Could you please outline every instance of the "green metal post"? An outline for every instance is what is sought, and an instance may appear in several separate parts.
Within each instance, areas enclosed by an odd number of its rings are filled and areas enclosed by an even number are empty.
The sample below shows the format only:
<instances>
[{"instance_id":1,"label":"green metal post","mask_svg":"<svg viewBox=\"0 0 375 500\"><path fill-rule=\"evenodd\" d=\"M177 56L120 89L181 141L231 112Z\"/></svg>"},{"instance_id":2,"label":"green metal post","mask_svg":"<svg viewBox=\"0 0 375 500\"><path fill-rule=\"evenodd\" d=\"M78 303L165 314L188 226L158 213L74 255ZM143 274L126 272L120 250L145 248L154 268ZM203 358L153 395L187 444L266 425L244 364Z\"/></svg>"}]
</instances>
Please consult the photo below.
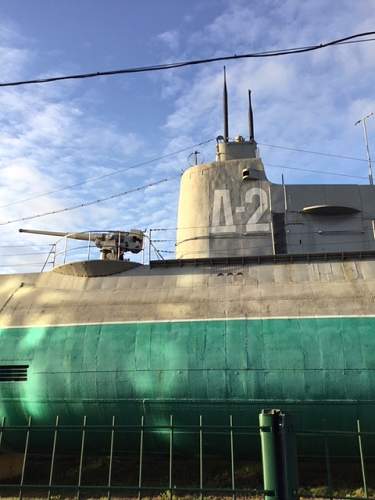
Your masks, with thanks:
<instances>
[{"instance_id":1,"label":"green metal post","mask_svg":"<svg viewBox=\"0 0 375 500\"><path fill-rule=\"evenodd\" d=\"M290 417L282 413L278 410L273 410L267 411L263 410L259 417L262 457L265 500L296 500L298 495L297 453L296 449L295 434Z\"/></svg>"},{"instance_id":2,"label":"green metal post","mask_svg":"<svg viewBox=\"0 0 375 500\"><path fill-rule=\"evenodd\" d=\"M277 439L276 435L278 422L278 414L273 410L267 413L264 409L259 416L259 422L261 441L263 475L264 489L265 493L264 496L265 500L279 500L281 492L281 485L278 476L277 451Z\"/></svg>"}]
</instances>

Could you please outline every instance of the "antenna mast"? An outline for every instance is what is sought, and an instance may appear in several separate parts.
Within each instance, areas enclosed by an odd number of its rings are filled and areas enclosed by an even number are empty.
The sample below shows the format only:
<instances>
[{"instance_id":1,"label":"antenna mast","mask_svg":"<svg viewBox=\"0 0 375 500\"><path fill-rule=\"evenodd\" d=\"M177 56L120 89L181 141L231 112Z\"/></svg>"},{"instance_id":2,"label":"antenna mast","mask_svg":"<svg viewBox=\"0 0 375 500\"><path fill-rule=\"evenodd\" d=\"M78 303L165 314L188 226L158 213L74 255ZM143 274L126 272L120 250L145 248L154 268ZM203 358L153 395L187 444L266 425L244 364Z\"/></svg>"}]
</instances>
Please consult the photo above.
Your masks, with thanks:
<instances>
[{"instance_id":1,"label":"antenna mast","mask_svg":"<svg viewBox=\"0 0 375 500\"><path fill-rule=\"evenodd\" d=\"M224 123L224 141L228 143L229 136L229 132L228 111L228 96L227 92L226 75L226 69L224 65L224 77L223 98L223 103Z\"/></svg>"},{"instance_id":2,"label":"antenna mast","mask_svg":"<svg viewBox=\"0 0 375 500\"><path fill-rule=\"evenodd\" d=\"M249 138L250 142L254 142L255 141L254 134L254 122L252 105L251 98L251 90L248 90L249 104L248 114L249 128Z\"/></svg>"},{"instance_id":3,"label":"antenna mast","mask_svg":"<svg viewBox=\"0 0 375 500\"><path fill-rule=\"evenodd\" d=\"M368 159L368 173L370 186L374 184L373 179L372 161L370 153L369 145L368 140L367 128L366 123L367 119L374 115L373 111L367 115L357 121L354 125L362 124L363 128L365 142L367 155Z\"/></svg>"}]
</instances>

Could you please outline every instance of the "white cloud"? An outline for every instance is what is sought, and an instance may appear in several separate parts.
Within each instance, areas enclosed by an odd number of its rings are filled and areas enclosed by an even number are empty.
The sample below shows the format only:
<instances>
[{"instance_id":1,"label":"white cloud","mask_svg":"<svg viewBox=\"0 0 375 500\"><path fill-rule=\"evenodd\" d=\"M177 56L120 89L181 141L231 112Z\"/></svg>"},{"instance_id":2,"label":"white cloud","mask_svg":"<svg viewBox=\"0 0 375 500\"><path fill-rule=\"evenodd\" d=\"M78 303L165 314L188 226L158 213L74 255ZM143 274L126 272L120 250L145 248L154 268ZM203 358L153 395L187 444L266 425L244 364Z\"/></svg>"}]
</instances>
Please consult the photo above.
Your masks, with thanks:
<instances>
[{"instance_id":1,"label":"white cloud","mask_svg":"<svg viewBox=\"0 0 375 500\"><path fill-rule=\"evenodd\" d=\"M180 39L179 32L176 30L171 30L158 34L157 39L167 46L168 49L172 51L176 51L179 47L180 43Z\"/></svg>"},{"instance_id":2,"label":"white cloud","mask_svg":"<svg viewBox=\"0 0 375 500\"><path fill-rule=\"evenodd\" d=\"M79 189L63 191L41 197L41 193L53 191L64 185L74 184L92 176L110 172L113 168L113 160L120 159L124 162L138 152L144 142L133 132L122 133L117 127L89 114L85 110L87 99L83 89L80 98L75 97L76 83L58 86L39 86L3 88L0 93L0 106L2 111L0 117L0 223L44 212L58 210L107 195L112 192L125 190L126 181L121 176L101 182L84 185ZM71 231L89 228L100 228L102 222L117 220L120 211L118 203L110 208L104 205L57 214L29 221L0 226L0 272L19 271L13 264L17 261L8 255L12 249L12 245L29 244L45 245L51 239L20 234L16 231L20 226L51 230ZM33 59L34 52L11 47L15 42L13 34L7 39L0 25L0 63L4 80L23 77L22 71L27 71L26 61ZM29 198L35 198L21 203L16 202Z\"/></svg>"},{"instance_id":3,"label":"white cloud","mask_svg":"<svg viewBox=\"0 0 375 500\"><path fill-rule=\"evenodd\" d=\"M260 142L364 157L362 131L353 124L358 118L375 109L374 89L375 42L324 49L314 53L268 59L234 61L227 64L230 107L230 134L247 135L247 88L253 89L256 139ZM21 199L121 167L137 153L153 156L144 146L144 142L132 130L124 133L115 126L89 114L87 103L95 100L77 83L0 91L0 206ZM221 3L222 10L212 11L210 20L202 25L202 15L192 8L193 19L185 19L186 26L159 34L157 38L165 60L173 60L296 46L324 41L372 28L375 20L375 3L371 0L353 0L301 2L297 0L269 0L254 2L233 0ZM222 132L221 102L222 88L222 64L214 64L156 74L149 79L158 89L164 114L163 138L164 154L213 137ZM175 227L179 184L177 180L112 202L28 222L27 227L70 230L137 227ZM125 175L119 175L69 191L0 209L0 221L72 205L81 200L95 199L177 173L189 163L188 155L193 149ZM265 163L366 175L366 165L260 146ZM4 69L2 80L21 77L37 54L17 36L13 27L6 29L0 25L0 63ZM287 182L343 182L341 178L317 176L285 170ZM18 225L0 226L0 238L4 241L42 243L39 237L20 237L16 232ZM214 143L198 148L207 162L214 158ZM267 170L271 180L279 181L281 170L270 166ZM370 143L375 140L375 120L369 121Z\"/></svg>"}]
</instances>

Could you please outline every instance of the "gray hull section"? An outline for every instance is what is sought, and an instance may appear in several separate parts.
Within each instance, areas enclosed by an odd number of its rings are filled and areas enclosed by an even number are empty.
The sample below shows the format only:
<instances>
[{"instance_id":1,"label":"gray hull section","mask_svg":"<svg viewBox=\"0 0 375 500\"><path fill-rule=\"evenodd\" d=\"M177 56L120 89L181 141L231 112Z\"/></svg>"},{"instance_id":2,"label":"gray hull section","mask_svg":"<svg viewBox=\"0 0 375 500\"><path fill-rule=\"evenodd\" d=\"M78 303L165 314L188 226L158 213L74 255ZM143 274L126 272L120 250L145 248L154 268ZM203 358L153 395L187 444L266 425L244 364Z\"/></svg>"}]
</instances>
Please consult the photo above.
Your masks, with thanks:
<instances>
[{"instance_id":1,"label":"gray hull section","mask_svg":"<svg viewBox=\"0 0 375 500\"><path fill-rule=\"evenodd\" d=\"M375 315L375 261L370 260L354 261L249 265L177 266L169 268L150 268L141 266L113 276L88 278L63 275L53 272L39 274L7 275L0 277L0 327L17 326L153 321L192 320L230 318L255 318L325 316Z\"/></svg>"}]
</instances>

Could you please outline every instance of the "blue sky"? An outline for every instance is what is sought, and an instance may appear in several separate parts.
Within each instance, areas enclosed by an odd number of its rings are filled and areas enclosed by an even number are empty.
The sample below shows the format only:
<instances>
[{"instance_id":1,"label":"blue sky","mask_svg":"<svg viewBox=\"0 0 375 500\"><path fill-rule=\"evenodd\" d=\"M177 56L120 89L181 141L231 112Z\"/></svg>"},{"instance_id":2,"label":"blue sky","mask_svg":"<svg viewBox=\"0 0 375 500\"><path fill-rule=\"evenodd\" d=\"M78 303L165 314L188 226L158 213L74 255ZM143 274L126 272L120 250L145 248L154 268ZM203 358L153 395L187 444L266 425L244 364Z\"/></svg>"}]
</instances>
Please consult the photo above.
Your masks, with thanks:
<instances>
[{"instance_id":1,"label":"blue sky","mask_svg":"<svg viewBox=\"0 0 375 500\"><path fill-rule=\"evenodd\" d=\"M0 89L0 222L60 208L103 197L169 176L176 176L174 181L106 203L26 222L0 226L0 272L38 270L40 266L18 264L44 261L43 255L8 257L9 253L20 254L29 250L23 244L47 244L51 240L17 234L18 227L72 231L89 229L175 227L178 192L178 173L189 165L189 150L174 157L76 188L41 197L40 194L177 150L214 137L222 132L221 107L222 63L160 73L119 76L89 80ZM0 81L51 75L102 70L316 43L375 28L375 3L371 0L289 0L175 1L65 0L60 2L3 0L0 5ZM274 167L279 165L341 173L362 177L367 175L366 163L303 154L267 147L261 144L282 145L365 158L361 128L353 126L356 120L374 110L375 42L327 49L315 53L271 59L236 61L227 64L230 106L230 133L246 135L247 89L253 89L256 137L270 179L279 183L283 171L287 182L342 182L365 183L366 179L311 174ZM203 162L214 159L214 143L199 148ZM370 144L375 152L375 119L368 121ZM36 254L48 247L31 247Z\"/></svg>"}]
</instances>

